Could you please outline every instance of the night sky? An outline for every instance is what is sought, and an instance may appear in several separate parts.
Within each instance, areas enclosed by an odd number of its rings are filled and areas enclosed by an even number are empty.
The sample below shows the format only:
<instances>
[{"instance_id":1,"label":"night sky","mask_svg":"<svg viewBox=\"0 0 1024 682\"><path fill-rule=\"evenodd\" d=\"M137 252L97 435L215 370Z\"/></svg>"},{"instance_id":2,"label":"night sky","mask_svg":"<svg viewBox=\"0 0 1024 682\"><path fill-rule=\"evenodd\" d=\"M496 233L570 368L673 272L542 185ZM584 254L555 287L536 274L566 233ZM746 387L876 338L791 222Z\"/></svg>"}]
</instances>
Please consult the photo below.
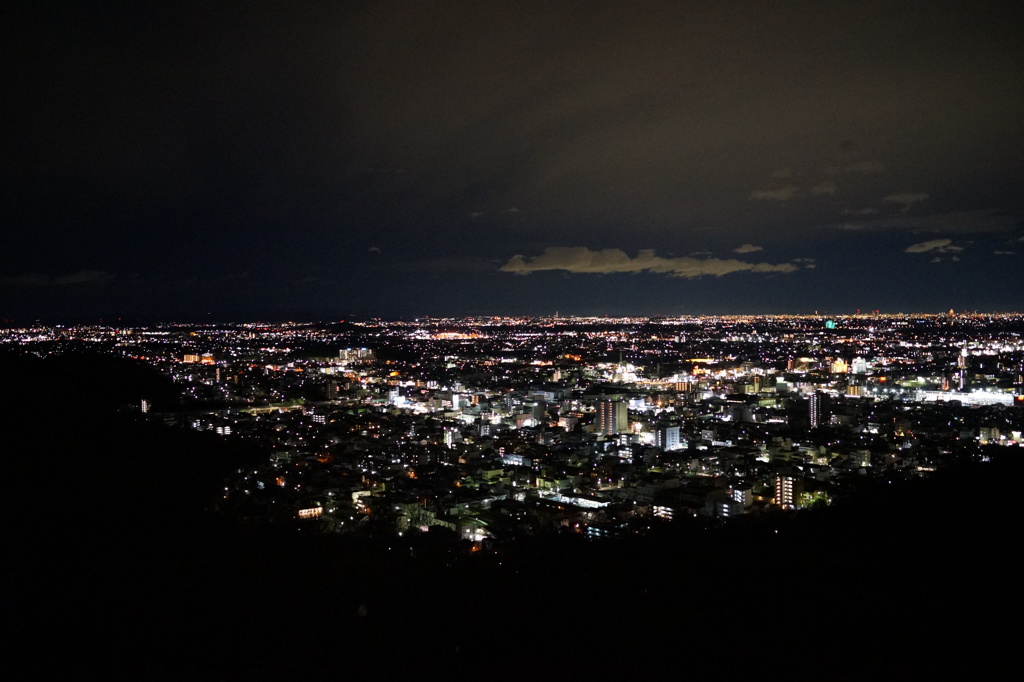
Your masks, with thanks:
<instances>
[{"instance_id":1,"label":"night sky","mask_svg":"<svg viewBox=\"0 0 1024 682\"><path fill-rule=\"evenodd\" d=\"M17 320L146 318L154 320L295 319L503 314L637 314L933 312L1024 310L1024 24L1020 10L1005 2L780 2L653 2L26 3L0 16L3 86L0 317Z\"/></svg>"}]
</instances>

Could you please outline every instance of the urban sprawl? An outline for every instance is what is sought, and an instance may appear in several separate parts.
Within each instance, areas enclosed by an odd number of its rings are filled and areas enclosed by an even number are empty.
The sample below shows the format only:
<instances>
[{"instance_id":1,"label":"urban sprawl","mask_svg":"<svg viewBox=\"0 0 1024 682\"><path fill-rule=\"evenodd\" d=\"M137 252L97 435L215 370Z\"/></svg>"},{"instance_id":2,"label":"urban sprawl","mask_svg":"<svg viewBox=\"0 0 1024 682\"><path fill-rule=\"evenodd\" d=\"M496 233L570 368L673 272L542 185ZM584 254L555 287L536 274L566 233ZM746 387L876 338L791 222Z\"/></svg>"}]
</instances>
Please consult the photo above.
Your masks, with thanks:
<instances>
[{"instance_id":1,"label":"urban sprawl","mask_svg":"<svg viewBox=\"0 0 1024 682\"><path fill-rule=\"evenodd\" d=\"M249 441L267 453L262 465L238 470L225 482L218 508L245 520L292 524L327 533L443 534L481 549L524 535L553 532L600 538L645 533L654 525L695 518L724 525L738 517L833 504L867 478L894 480L928 475L955 462L986 461L997 446L1019 446L1024 428L1024 316L950 312L937 315L757 316L674 318L471 318L288 323L37 326L0 331L0 341L43 355L84 347L147 363L173 380L181 396L175 404L148 399L127 407L145 419Z\"/></svg>"}]
</instances>

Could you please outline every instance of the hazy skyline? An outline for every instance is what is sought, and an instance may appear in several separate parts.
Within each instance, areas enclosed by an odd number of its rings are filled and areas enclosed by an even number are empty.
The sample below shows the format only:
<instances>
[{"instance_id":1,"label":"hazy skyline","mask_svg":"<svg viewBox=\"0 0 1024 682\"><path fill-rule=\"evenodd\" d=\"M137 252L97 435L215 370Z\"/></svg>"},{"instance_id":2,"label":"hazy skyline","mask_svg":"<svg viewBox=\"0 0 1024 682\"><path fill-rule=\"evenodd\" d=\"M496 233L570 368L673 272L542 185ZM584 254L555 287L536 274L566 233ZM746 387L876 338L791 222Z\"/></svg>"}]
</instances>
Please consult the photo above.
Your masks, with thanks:
<instances>
[{"instance_id":1,"label":"hazy skyline","mask_svg":"<svg viewBox=\"0 0 1024 682\"><path fill-rule=\"evenodd\" d=\"M5 256L0 267L0 316L317 317L485 314L634 314L984 310L1022 310L1019 275L1024 255L1024 160L1021 13L1000 3L777 3L188 3L25 5L2 22L7 108L3 151Z\"/></svg>"}]
</instances>

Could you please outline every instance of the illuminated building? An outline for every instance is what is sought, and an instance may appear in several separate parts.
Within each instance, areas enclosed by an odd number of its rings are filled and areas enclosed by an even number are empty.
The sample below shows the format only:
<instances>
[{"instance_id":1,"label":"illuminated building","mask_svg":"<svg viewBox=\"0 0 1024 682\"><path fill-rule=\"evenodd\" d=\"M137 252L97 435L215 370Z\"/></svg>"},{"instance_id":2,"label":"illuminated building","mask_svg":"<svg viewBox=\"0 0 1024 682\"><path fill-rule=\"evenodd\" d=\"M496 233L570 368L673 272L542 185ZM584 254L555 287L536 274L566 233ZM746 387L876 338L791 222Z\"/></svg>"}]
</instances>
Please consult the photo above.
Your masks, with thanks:
<instances>
[{"instance_id":1,"label":"illuminated building","mask_svg":"<svg viewBox=\"0 0 1024 682\"><path fill-rule=\"evenodd\" d=\"M655 436L655 442L656 446L666 451L679 449L681 447L680 438L680 426L670 426L657 429Z\"/></svg>"},{"instance_id":2,"label":"illuminated building","mask_svg":"<svg viewBox=\"0 0 1024 682\"><path fill-rule=\"evenodd\" d=\"M810 427L815 428L824 424L824 396L821 391L816 391L810 395L809 404Z\"/></svg>"},{"instance_id":3,"label":"illuminated building","mask_svg":"<svg viewBox=\"0 0 1024 682\"><path fill-rule=\"evenodd\" d=\"M626 403L620 400L599 400L597 406L597 432L606 435L611 435L627 431L628 425L628 412Z\"/></svg>"},{"instance_id":4,"label":"illuminated building","mask_svg":"<svg viewBox=\"0 0 1024 682\"><path fill-rule=\"evenodd\" d=\"M803 491L803 482L795 477L787 475L779 475L775 476L775 496L774 500L776 505L788 509L796 508L796 502Z\"/></svg>"}]
</instances>

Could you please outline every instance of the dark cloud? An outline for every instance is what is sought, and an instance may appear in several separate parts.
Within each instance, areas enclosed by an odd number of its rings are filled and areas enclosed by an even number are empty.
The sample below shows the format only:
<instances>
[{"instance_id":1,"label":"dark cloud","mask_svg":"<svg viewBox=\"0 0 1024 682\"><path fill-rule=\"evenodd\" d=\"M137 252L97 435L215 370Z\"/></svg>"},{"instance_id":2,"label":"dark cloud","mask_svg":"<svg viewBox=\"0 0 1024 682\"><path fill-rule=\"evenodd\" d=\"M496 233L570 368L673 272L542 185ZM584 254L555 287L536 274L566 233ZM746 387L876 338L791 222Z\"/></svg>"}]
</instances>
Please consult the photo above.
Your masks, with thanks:
<instances>
[{"instance_id":1,"label":"dark cloud","mask_svg":"<svg viewBox=\"0 0 1024 682\"><path fill-rule=\"evenodd\" d=\"M413 278L418 271L489 300L536 301L533 279L495 275L510 253L541 254L521 267L535 267L558 244L589 244L595 254L618 249L645 276L752 265L726 259L687 265L671 253L727 252L739 244L763 244L787 268L795 257L815 257L824 291L837 238L847 253L877 247L900 252L881 232L903 230L951 234L1015 230L1024 215L1020 70L1024 55L1018 25L1000 2L929 7L883 2L629 3L567 2L137 3L21 7L0 23L6 132L0 146L5 254L0 273L7 288L67 290L94 280L136 304L179 310L172 283L194 277L197 306L295 298L270 283L334 281L322 305L346 306L354 290L382 315L406 305L408 281L375 280L386 266ZM250 281L218 289L210 272L250 272ZM152 295L133 294L115 273L140 272ZM736 292L723 287L702 292L711 302L736 300Z\"/></svg>"},{"instance_id":2,"label":"dark cloud","mask_svg":"<svg viewBox=\"0 0 1024 682\"><path fill-rule=\"evenodd\" d=\"M901 215L875 218L855 223L842 223L833 226L848 230L901 230L919 232L944 232L969 233L1004 232L1015 228L1021 224L1022 216L1000 210L986 209L975 209L918 216ZM872 209L862 209L855 214L862 215L870 215L877 212Z\"/></svg>"},{"instance_id":3,"label":"dark cloud","mask_svg":"<svg viewBox=\"0 0 1024 682\"><path fill-rule=\"evenodd\" d=\"M859 174L873 174L884 173L886 169L886 165L879 161L871 159L862 159L849 161L840 165L829 165L824 168L826 172L832 174L854 173Z\"/></svg>"},{"instance_id":4,"label":"dark cloud","mask_svg":"<svg viewBox=\"0 0 1024 682\"><path fill-rule=\"evenodd\" d=\"M780 187L754 190L750 196L750 200L763 201L773 201L784 202L800 195L801 191L796 185L787 185Z\"/></svg>"},{"instance_id":5,"label":"dark cloud","mask_svg":"<svg viewBox=\"0 0 1024 682\"><path fill-rule=\"evenodd\" d=\"M936 239L910 245L904 250L908 253L926 253L930 252L939 253L957 253L963 251L963 247L952 244L952 239Z\"/></svg>"},{"instance_id":6,"label":"dark cloud","mask_svg":"<svg viewBox=\"0 0 1024 682\"><path fill-rule=\"evenodd\" d=\"M28 273L6 277L1 280L4 287L15 289L29 289L47 287L66 287L99 286L111 283L116 278L115 274L97 270L80 270L75 272L54 276L37 273Z\"/></svg>"},{"instance_id":7,"label":"dark cloud","mask_svg":"<svg viewBox=\"0 0 1024 682\"><path fill-rule=\"evenodd\" d=\"M902 206L902 213L907 214L914 205L925 201L929 199L929 194L921 192L902 192L890 194L886 196L882 199L882 203L887 204L894 204Z\"/></svg>"},{"instance_id":8,"label":"dark cloud","mask_svg":"<svg viewBox=\"0 0 1024 682\"><path fill-rule=\"evenodd\" d=\"M797 266L791 263L774 264L745 262L733 259L679 257L660 257L652 250L640 250L634 258L618 249L591 250L585 247L550 247L537 257L527 259L520 255L513 256L501 267L502 271L520 275L549 270L559 270L575 273L595 273L599 274L647 272L668 274L676 277L695 278L709 275L720 276L737 272L776 273L788 273L797 270ZM754 251L761 250L755 246Z\"/></svg>"},{"instance_id":9,"label":"dark cloud","mask_svg":"<svg viewBox=\"0 0 1024 682\"><path fill-rule=\"evenodd\" d=\"M825 180L813 186L810 191L813 196L834 196L839 188L836 183L829 180Z\"/></svg>"}]
</instances>

